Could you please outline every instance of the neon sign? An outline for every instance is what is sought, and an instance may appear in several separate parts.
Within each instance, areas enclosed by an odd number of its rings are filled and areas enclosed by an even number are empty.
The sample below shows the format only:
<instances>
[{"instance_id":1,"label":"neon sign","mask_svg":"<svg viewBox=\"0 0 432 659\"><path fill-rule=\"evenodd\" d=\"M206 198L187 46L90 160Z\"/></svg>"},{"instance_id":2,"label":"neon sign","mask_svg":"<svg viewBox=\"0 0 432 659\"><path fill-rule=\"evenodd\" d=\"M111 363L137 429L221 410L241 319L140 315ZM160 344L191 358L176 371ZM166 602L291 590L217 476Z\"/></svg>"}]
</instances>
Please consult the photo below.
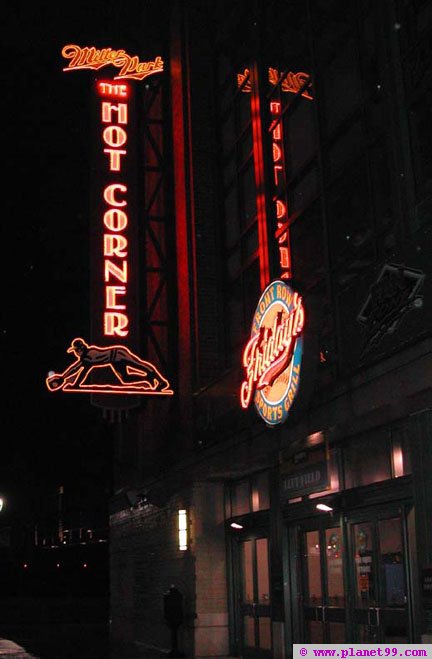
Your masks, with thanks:
<instances>
[{"instance_id":1,"label":"neon sign","mask_svg":"<svg viewBox=\"0 0 432 659\"><path fill-rule=\"evenodd\" d=\"M275 236L278 246L279 262L282 279L291 279L291 259L289 235L288 222L288 206L286 197L285 182L285 170L283 146L281 114L281 102L272 101L269 105L274 127L272 131L272 145L273 165L275 192L274 202L275 206L276 224Z\"/></svg>"},{"instance_id":2,"label":"neon sign","mask_svg":"<svg viewBox=\"0 0 432 659\"><path fill-rule=\"evenodd\" d=\"M253 320L250 339L245 348L243 355L243 366L245 370L245 378L241 386L240 397L243 409L247 409L253 399L258 413L268 425L275 425L285 421L294 401L299 385L303 343L302 333L305 319L305 315L301 297L284 282L279 280L271 283L263 292L257 306Z\"/></svg>"},{"instance_id":3,"label":"neon sign","mask_svg":"<svg viewBox=\"0 0 432 659\"><path fill-rule=\"evenodd\" d=\"M281 88L282 92L294 93L295 94L301 90L301 96L309 100L313 100L313 97L309 91L311 87L310 75L304 72L292 73L294 72L289 72L282 78ZM269 68L269 82L274 85L276 85L281 75L277 69L273 68Z\"/></svg>"},{"instance_id":4,"label":"neon sign","mask_svg":"<svg viewBox=\"0 0 432 659\"><path fill-rule=\"evenodd\" d=\"M103 217L103 254L104 258L103 271L104 287L103 334L107 336L127 337L129 333L129 320L126 306L128 275L128 239L125 234L128 226L128 209L127 186L118 178L104 187L102 195L105 205ZM107 157L106 162L109 173L122 174L122 168L127 152L126 146L128 137L126 130L128 123L128 105L129 89L126 83L118 84L101 81L97 85L98 93L102 96L101 113L103 152ZM107 97L122 100L111 102Z\"/></svg>"},{"instance_id":5,"label":"neon sign","mask_svg":"<svg viewBox=\"0 0 432 659\"><path fill-rule=\"evenodd\" d=\"M174 395L169 382L152 363L141 358L128 347L119 343L104 345L104 341L126 340L135 347L138 343L138 332L136 322L131 328L129 315L136 310L139 289L137 271L138 239L135 180L137 159L134 147L135 140L129 140L128 130L134 130L134 88L127 82L118 82L119 77L140 79L164 69L161 58L149 63L140 63L137 57L131 58L123 51L101 50L70 45L64 47L62 55L71 61L65 70L82 69L98 69L110 63L121 69L115 80L98 80L94 83L97 94L97 138L93 170L97 173L93 206L96 218L91 230L92 254L92 304L94 311L92 326L93 345L78 337L73 340L67 352L75 354L75 359L61 374L51 371L45 381L49 392L92 393L92 403L98 406L106 407L106 397L98 394L117 394L109 403L109 407L121 409L136 406L138 395Z\"/></svg>"},{"instance_id":6,"label":"neon sign","mask_svg":"<svg viewBox=\"0 0 432 659\"><path fill-rule=\"evenodd\" d=\"M271 283L263 292L254 315L250 339L243 352L243 366L246 373L240 392L241 405L245 410L254 399L257 412L268 425L275 425L285 421L295 399L299 385L303 345L303 331L305 316L302 298L287 283L292 277L290 240L282 116L282 105L280 100L270 100L271 122L270 126L273 173L274 235L277 244L280 273L280 279ZM281 79L280 87L276 91L299 93L309 99L310 77L303 73L287 73L280 79L278 70L269 68L269 81L274 86ZM244 92L253 92L249 69L245 69L243 74L237 74L237 86ZM252 113L253 121L259 122L258 113Z\"/></svg>"},{"instance_id":7,"label":"neon sign","mask_svg":"<svg viewBox=\"0 0 432 659\"><path fill-rule=\"evenodd\" d=\"M57 391L81 393L129 394L134 395L172 395L173 393L169 383L154 365L142 359L123 345L99 346L87 344L82 338L75 338L67 350L68 353L75 353L76 360L61 373L49 373L46 381L47 388L52 392Z\"/></svg>"},{"instance_id":8,"label":"neon sign","mask_svg":"<svg viewBox=\"0 0 432 659\"><path fill-rule=\"evenodd\" d=\"M112 65L120 70L115 79L132 79L140 81L149 76L163 71L164 62L159 55L153 61L145 62L140 62L138 56L130 56L123 49L117 50L110 48L97 49L93 46L87 47L83 47L73 44L68 44L62 48L62 56L69 61L69 65L62 70L66 72L85 69L98 70L105 66Z\"/></svg>"},{"instance_id":9,"label":"neon sign","mask_svg":"<svg viewBox=\"0 0 432 659\"><path fill-rule=\"evenodd\" d=\"M301 90L301 96L309 100L313 100L310 90L312 85L310 81L310 75L304 72L288 72L287 74L283 74L283 78L281 84L281 88L282 92L297 94ZM237 84L243 93L250 93L252 90L252 84L250 78L250 71L247 67L243 73L237 74ZM277 69L273 68L268 68L268 80L272 85L276 85L281 75Z\"/></svg>"}]
</instances>

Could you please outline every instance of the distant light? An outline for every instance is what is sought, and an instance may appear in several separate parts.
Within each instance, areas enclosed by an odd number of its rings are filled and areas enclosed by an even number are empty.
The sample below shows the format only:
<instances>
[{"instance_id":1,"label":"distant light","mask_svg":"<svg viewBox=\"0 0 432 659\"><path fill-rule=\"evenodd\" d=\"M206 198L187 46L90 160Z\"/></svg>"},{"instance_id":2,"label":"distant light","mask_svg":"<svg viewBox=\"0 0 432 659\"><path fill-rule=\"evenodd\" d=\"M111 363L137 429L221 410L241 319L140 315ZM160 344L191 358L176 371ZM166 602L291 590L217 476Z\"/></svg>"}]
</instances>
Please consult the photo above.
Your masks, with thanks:
<instances>
[{"instance_id":1,"label":"distant light","mask_svg":"<svg viewBox=\"0 0 432 659\"><path fill-rule=\"evenodd\" d=\"M60 568L60 563L57 563L56 566L58 568Z\"/></svg>"},{"instance_id":2,"label":"distant light","mask_svg":"<svg viewBox=\"0 0 432 659\"><path fill-rule=\"evenodd\" d=\"M24 563L23 566L24 569L27 569L28 568L28 564L26 563Z\"/></svg>"},{"instance_id":3,"label":"distant light","mask_svg":"<svg viewBox=\"0 0 432 659\"><path fill-rule=\"evenodd\" d=\"M83 567L83 568L87 568L88 567L86 562L85 564L84 562Z\"/></svg>"},{"instance_id":4,"label":"distant light","mask_svg":"<svg viewBox=\"0 0 432 659\"><path fill-rule=\"evenodd\" d=\"M55 371L51 370L48 372L48 377L53 377L51 376L55 375Z\"/></svg>"},{"instance_id":5,"label":"distant light","mask_svg":"<svg viewBox=\"0 0 432 659\"><path fill-rule=\"evenodd\" d=\"M236 529L242 529L244 528L243 525L237 523L237 522L233 522L229 525L233 528Z\"/></svg>"},{"instance_id":6,"label":"distant light","mask_svg":"<svg viewBox=\"0 0 432 659\"><path fill-rule=\"evenodd\" d=\"M333 508L325 504L321 503L320 503L316 505L316 507L317 509L322 511L329 512L333 510Z\"/></svg>"},{"instance_id":7,"label":"distant light","mask_svg":"<svg viewBox=\"0 0 432 659\"><path fill-rule=\"evenodd\" d=\"M0 513L1 511L2 510L4 505L4 501L3 498L0 497Z\"/></svg>"}]
</instances>

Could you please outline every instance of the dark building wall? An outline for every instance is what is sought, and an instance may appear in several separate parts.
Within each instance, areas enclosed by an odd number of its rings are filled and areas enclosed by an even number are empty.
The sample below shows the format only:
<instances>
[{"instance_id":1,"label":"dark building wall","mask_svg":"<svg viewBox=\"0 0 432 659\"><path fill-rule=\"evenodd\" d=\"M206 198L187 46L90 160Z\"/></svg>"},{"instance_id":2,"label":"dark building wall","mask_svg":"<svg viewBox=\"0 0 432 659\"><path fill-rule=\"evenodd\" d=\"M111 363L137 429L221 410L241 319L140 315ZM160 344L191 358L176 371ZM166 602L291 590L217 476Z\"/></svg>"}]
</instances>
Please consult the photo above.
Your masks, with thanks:
<instances>
[{"instance_id":1,"label":"dark building wall","mask_svg":"<svg viewBox=\"0 0 432 659\"><path fill-rule=\"evenodd\" d=\"M195 600L194 559L191 554L178 551L178 510L186 505L177 496L156 505L134 505L111 515L111 592L112 634L114 639L129 642L136 640L143 642L150 647L170 648L170 631L164 618L163 597L172 584L182 592L184 598L185 624L182 633L186 636L182 641L190 647L193 638L189 629L193 624Z\"/></svg>"},{"instance_id":2,"label":"dark building wall","mask_svg":"<svg viewBox=\"0 0 432 659\"><path fill-rule=\"evenodd\" d=\"M336 481L319 495L323 501L336 501L339 526L362 510L402 510L409 540L405 556L410 582L410 638L418 642L428 630L419 589L421 571L431 560L430 518L432 501L429 490L432 390L430 243L431 238L429 149L430 131L423 118L430 99L424 81L429 76L426 57L427 3L409 4L388 1L383 3L302 2L282 3L217 3L214 12L189 4L177 16L182 45L186 165L190 270L196 278L190 288L190 325L195 342L181 357L194 372L189 393L180 392L193 411L180 430L175 423L162 429L155 412L140 419L140 430L133 430L142 471L135 472L134 453L124 454L121 485L146 495L149 503L135 509L122 502L112 516L112 609L114 634L168 648L169 638L163 619L161 594L173 582L184 592L187 612L181 641L185 650L202 657L241 651L244 642L239 602L241 581L239 552L247 535L271 538L272 643L274 659L285 657L293 639L306 640L298 607L302 561L296 533L306 523L324 524L309 493L288 504L279 497L285 450L308 451L308 438L320 432L329 448ZM313 100L282 91L294 281L309 306L315 344L313 357L305 354L298 408L280 428L268 429L253 409L241 410L238 397L242 377L241 349L249 335L259 278L258 256L239 238L238 255L244 269L238 283L228 263L229 219L239 220L227 204L226 175L229 159L222 116L230 102L237 124L236 178L253 160L253 144L246 141L250 124L242 124L251 94L238 92L237 75L257 59L263 88L272 93L265 76L269 66L311 72ZM241 514L225 507L224 492L235 492L244 482L250 485L250 507ZM187 507L191 543L184 555L176 547L176 515L179 507ZM263 472L269 475L270 507L253 507L255 480ZM237 213L253 209L254 188L242 188ZM263 111L263 147L268 159L271 149ZM238 533L230 528L232 518L241 522L245 530ZM403 471L395 469L396 454L405 458ZM380 476L373 471L381 459L385 469ZM297 565L288 557L299 550ZM167 405L163 422L171 415ZM354 639L351 621L347 628Z\"/></svg>"}]
</instances>

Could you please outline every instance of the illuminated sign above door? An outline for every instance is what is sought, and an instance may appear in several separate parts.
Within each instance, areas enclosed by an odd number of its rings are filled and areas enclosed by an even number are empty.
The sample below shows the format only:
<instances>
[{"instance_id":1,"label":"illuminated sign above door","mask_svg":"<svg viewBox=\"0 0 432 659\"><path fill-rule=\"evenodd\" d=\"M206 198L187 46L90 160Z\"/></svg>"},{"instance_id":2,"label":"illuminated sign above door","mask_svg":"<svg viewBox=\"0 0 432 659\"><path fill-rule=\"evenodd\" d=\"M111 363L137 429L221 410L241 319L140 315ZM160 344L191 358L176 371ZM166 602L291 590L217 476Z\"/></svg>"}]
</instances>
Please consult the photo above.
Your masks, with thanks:
<instances>
[{"instance_id":1,"label":"illuminated sign above door","mask_svg":"<svg viewBox=\"0 0 432 659\"><path fill-rule=\"evenodd\" d=\"M254 401L257 412L268 425L275 425L285 421L294 401L299 385L303 343L302 334L305 318L302 298L289 286L280 279L271 283L263 292L257 306L253 320L250 339L243 352L243 366L245 370L245 378L241 386L240 398L242 407L246 409Z\"/></svg>"},{"instance_id":2,"label":"illuminated sign above door","mask_svg":"<svg viewBox=\"0 0 432 659\"><path fill-rule=\"evenodd\" d=\"M160 56L156 57L154 61L140 62L138 56L129 56L124 49L116 50L109 48L98 49L93 46L80 47L74 44L67 44L62 50L62 56L69 61L69 65L62 70L66 72L77 70L89 69L97 71L106 66L111 65L120 70L114 80L128 79L132 79L140 81L149 76L163 71L164 62Z\"/></svg>"}]
</instances>

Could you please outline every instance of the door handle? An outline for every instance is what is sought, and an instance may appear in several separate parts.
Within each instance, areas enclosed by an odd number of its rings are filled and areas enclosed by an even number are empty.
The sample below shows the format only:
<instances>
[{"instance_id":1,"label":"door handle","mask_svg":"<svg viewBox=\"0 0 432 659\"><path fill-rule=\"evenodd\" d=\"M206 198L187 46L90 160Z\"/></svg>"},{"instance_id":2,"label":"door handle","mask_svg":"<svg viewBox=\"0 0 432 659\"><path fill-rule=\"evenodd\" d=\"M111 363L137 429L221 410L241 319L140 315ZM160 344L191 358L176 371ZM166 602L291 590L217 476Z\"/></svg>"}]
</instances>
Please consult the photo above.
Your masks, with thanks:
<instances>
[{"instance_id":1,"label":"door handle","mask_svg":"<svg viewBox=\"0 0 432 659\"><path fill-rule=\"evenodd\" d=\"M370 607L368 610L368 626L374 626L379 627L380 625L380 614L381 608L379 607ZM372 616L372 612L374 612L374 616Z\"/></svg>"},{"instance_id":2,"label":"door handle","mask_svg":"<svg viewBox=\"0 0 432 659\"><path fill-rule=\"evenodd\" d=\"M324 606L318 606L316 607L315 608L315 621L325 623L326 621L326 613L325 611L326 607ZM321 613L321 620L319 617L319 610Z\"/></svg>"},{"instance_id":3,"label":"door handle","mask_svg":"<svg viewBox=\"0 0 432 659\"><path fill-rule=\"evenodd\" d=\"M376 626L379 627L380 625L380 614L381 608L377 607L375 608L376 616Z\"/></svg>"}]
</instances>

